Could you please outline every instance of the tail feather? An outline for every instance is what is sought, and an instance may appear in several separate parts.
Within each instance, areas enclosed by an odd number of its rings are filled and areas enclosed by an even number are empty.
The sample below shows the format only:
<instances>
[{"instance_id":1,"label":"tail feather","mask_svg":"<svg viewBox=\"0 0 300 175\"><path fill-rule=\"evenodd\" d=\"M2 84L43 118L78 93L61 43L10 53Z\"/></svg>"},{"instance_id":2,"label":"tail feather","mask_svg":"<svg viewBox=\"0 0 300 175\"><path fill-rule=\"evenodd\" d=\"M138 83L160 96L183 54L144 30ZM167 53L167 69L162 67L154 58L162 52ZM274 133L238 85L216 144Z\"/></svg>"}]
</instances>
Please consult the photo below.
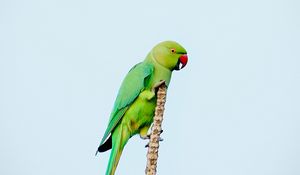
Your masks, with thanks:
<instances>
[{"instance_id":1,"label":"tail feather","mask_svg":"<svg viewBox=\"0 0 300 175\"><path fill-rule=\"evenodd\" d=\"M112 134L112 148L108 165L106 172L106 175L114 175L115 172L119 161L124 147L130 137L130 135L126 127L125 127L120 124L114 131Z\"/></svg>"},{"instance_id":2,"label":"tail feather","mask_svg":"<svg viewBox=\"0 0 300 175\"><path fill-rule=\"evenodd\" d=\"M109 138L104 142L106 143L101 144L98 148L96 153L97 155L97 152L104 152L112 148L112 137L110 134Z\"/></svg>"}]
</instances>

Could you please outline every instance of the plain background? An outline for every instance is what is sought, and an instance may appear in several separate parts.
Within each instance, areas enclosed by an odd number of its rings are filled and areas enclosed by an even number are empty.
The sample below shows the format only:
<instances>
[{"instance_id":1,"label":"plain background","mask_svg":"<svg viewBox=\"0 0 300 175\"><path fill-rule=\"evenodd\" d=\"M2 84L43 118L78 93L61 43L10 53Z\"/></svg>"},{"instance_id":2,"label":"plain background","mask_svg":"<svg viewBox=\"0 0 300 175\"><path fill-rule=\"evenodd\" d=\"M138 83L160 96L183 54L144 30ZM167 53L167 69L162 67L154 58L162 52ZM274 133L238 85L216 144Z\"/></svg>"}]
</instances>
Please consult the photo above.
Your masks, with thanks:
<instances>
[{"instance_id":1,"label":"plain background","mask_svg":"<svg viewBox=\"0 0 300 175\"><path fill-rule=\"evenodd\" d=\"M89 0L85 1L63 0L1 0L0 5L0 175L60 175L64 174L81 175L99 175L105 173L109 152L93 156L105 130L115 97L122 80L131 67L142 60L154 45L163 40L174 40L180 43L188 50L189 62L186 68L178 72L174 72L168 93L162 137L165 138L160 147L158 170L159 174L240 175L300 175L300 169L300 51L300 1L285 0L223 1L190 1L160 0L144 1L139 0L117 1ZM116 174L144 175L146 160L146 142L135 136L129 142L124 151Z\"/></svg>"}]
</instances>

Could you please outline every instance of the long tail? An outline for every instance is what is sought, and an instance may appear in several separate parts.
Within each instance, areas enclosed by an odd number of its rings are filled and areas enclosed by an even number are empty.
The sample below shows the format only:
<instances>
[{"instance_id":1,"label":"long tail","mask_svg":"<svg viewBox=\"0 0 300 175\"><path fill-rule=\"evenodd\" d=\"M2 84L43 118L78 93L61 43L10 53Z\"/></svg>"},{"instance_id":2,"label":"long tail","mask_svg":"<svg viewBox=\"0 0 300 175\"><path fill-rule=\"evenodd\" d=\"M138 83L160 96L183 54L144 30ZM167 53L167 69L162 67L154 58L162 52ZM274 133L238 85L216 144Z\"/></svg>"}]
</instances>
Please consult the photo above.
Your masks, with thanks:
<instances>
[{"instance_id":1,"label":"long tail","mask_svg":"<svg viewBox=\"0 0 300 175\"><path fill-rule=\"evenodd\" d=\"M114 175L115 172L120 158L124 147L130 137L130 133L128 132L127 127L122 126L122 124L120 124L114 131L112 134L112 150L111 152L109 161L108 166L106 171L106 175Z\"/></svg>"}]
</instances>

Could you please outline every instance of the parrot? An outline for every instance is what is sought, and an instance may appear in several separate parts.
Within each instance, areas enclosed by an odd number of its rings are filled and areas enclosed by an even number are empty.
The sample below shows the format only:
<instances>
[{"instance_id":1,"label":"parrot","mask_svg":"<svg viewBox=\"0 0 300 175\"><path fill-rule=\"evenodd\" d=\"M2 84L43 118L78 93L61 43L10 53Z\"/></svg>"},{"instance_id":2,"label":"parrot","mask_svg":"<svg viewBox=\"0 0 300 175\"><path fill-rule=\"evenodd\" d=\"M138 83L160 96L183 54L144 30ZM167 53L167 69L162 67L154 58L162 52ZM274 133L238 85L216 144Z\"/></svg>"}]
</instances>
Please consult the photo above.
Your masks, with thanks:
<instances>
[{"instance_id":1,"label":"parrot","mask_svg":"<svg viewBox=\"0 0 300 175\"><path fill-rule=\"evenodd\" d=\"M178 43L174 41L163 41L154 46L143 61L132 67L125 77L118 92L109 120L107 128L96 152L104 152L112 148L106 172L106 175L114 175L125 145L132 136L139 134L142 139L149 139L148 131L153 121L155 111L157 95L157 90L160 85L164 83L168 89L173 70L180 70L185 67L188 61L187 51Z\"/></svg>"}]
</instances>

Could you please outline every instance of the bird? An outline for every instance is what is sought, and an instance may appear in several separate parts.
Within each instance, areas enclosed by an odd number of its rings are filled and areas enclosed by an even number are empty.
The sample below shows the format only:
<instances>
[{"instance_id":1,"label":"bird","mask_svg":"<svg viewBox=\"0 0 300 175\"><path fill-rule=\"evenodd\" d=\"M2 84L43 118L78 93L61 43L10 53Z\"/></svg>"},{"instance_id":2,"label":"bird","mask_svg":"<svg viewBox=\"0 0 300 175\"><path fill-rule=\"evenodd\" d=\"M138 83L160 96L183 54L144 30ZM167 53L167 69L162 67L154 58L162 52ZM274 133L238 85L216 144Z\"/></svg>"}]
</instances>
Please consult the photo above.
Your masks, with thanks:
<instances>
[{"instance_id":1,"label":"bird","mask_svg":"<svg viewBox=\"0 0 300 175\"><path fill-rule=\"evenodd\" d=\"M114 175L125 145L132 136L139 134L142 139L149 139L148 131L153 121L156 104L157 94L157 90L160 85L164 83L168 89L173 70L180 70L185 67L188 61L188 57L186 49L175 41L163 41L154 46L143 61L132 67L125 77L118 92L109 120L106 130L95 155L99 152L104 152L112 148L106 172L106 175Z\"/></svg>"}]
</instances>

